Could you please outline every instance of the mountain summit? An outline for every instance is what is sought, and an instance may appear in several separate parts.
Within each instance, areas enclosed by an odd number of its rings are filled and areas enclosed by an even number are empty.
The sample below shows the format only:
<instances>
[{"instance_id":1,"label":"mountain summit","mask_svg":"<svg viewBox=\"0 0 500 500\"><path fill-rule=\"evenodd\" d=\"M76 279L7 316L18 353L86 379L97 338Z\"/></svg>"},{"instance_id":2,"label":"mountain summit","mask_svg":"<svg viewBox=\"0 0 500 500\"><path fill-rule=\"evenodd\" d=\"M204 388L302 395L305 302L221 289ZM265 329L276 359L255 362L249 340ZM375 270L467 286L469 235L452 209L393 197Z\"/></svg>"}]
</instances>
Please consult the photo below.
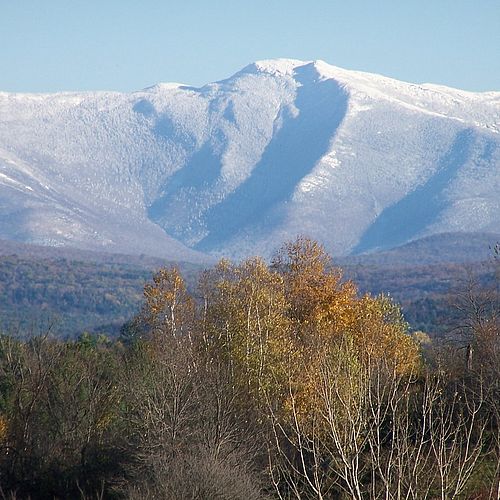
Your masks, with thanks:
<instances>
[{"instance_id":1,"label":"mountain summit","mask_svg":"<svg viewBox=\"0 0 500 500\"><path fill-rule=\"evenodd\" d=\"M255 62L227 79L198 88L177 84L161 84L133 93L99 92L43 94L0 94L0 238L50 245L69 246L197 260L204 253L240 257L251 254L269 255L281 242L302 232L323 242L335 255L389 248L427 235L457 231L500 231L500 92L474 93L433 85L416 85L366 73L341 69L319 61L309 62L281 59Z\"/></svg>"}]
</instances>

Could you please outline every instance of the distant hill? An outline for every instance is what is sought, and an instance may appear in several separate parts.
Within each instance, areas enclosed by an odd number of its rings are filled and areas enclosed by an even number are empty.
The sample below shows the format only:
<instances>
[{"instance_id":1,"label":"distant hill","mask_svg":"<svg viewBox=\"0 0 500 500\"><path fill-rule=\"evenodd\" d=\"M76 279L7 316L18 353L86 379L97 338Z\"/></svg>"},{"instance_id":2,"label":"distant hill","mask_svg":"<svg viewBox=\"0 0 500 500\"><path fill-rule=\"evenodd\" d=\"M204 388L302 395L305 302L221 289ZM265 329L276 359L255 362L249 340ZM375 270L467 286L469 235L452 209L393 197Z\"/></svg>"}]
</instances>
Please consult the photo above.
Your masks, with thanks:
<instances>
[{"instance_id":1,"label":"distant hill","mask_svg":"<svg viewBox=\"0 0 500 500\"><path fill-rule=\"evenodd\" d=\"M53 332L60 336L73 336L85 331L97 331L116 336L122 325L139 311L142 301L144 284L151 279L153 271L162 266L176 265L190 283L194 283L202 266L189 263L175 262L144 256L134 256L84 251L76 249L38 246L0 240L0 330L31 335L53 324Z\"/></svg>"},{"instance_id":2,"label":"distant hill","mask_svg":"<svg viewBox=\"0 0 500 500\"><path fill-rule=\"evenodd\" d=\"M461 264L478 262L487 260L492 257L492 250L497 242L500 242L500 233L481 233L477 232L471 233L454 232L431 235L385 251L360 254L336 259L339 265L371 265L395 267L400 266L413 266L430 265L444 263L452 263Z\"/></svg>"},{"instance_id":3,"label":"distant hill","mask_svg":"<svg viewBox=\"0 0 500 500\"><path fill-rule=\"evenodd\" d=\"M411 265L393 267L389 265L360 264L343 267L345 278L353 280L357 285L360 292L368 292L372 294L388 294L401 305L406 319L414 330L423 330L433 335L443 335L457 325L460 314L456 306L458 296L464 294L472 281L480 286L491 287L495 285L495 275L491 260L481 262L421 264L417 262Z\"/></svg>"},{"instance_id":4,"label":"distant hill","mask_svg":"<svg viewBox=\"0 0 500 500\"><path fill-rule=\"evenodd\" d=\"M493 248L500 239L500 235L491 233L443 233L422 238L390 250L338 258L334 262L344 270L344 276L357 284L360 291L375 294L383 293L390 294L402 307L406 318L414 329L422 329L436 335L444 334L456 323L458 311L455 306L457 296L465 291L471 280L483 286L492 286L494 282Z\"/></svg>"},{"instance_id":5,"label":"distant hill","mask_svg":"<svg viewBox=\"0 0 500 500\"><path fill-rule=\"evenodd\" d=\"M56 332L62 336L72 336L87 330L117 335L123 323L130 319L141 308L143 284L150 279L153 271L164 265L175 265L180 268L192 292L196 294L196 285L199 273L205 266L186 263L179 263L143 256L132 256L84 251L65 248L39 247L0 240L0 330L32 332L52 321L56 321ZM453 295L465 286L472 273L481 284L493 284L493 270L491 266L491 252L488 248L493 235L462 237L450 234L421 240L390 251L333 260L344 269L344 277L355 281L361 293L388 293L402 305L406 317L413 329L423 329L437 336L445 332L454 316Z\"/></svg>"},{"instance_id":6,"label":"distant hill","mask_svg":"<svg viewBox=\"0 0 500 500\"><path fill-rule=\"evenodd\" d=\"M176 260L171 260L144 254L135 254L131 255L127 254L113 253L94 251L62 246L58 247L28 244L10 240L0 239L0 256L5 256L16 255L23 258L36 260L45 259L51 260L58 259L62 259L70 261L112 264L121 264L146 269L156 269L164 265L177 265L185 269L202 267L216 261L209 257L205 258L203 263L194 263L180 259Z\"/></svg>"}]
</instances>

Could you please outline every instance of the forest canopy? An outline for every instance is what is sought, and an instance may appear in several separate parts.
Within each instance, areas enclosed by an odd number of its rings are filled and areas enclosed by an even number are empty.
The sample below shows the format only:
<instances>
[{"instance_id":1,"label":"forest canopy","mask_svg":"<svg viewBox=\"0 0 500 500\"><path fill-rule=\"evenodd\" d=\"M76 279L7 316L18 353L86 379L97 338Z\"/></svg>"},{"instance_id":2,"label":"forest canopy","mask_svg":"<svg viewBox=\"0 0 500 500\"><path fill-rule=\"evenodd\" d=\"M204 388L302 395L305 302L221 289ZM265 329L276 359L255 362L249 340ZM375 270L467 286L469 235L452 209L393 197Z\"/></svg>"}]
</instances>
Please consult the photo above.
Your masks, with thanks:
<instances>
[{"instance_id":1,"label":"forest canopy","mask_svg":"<svg viewBox=\"0 0 500 500\"><path fill-rule=\"evenodd\" d=\"M0 495L23 498L259 498L458 498L468 494L494 498L499 493L500 457L500 346L498 295L494 290L473 290L463 296L462 317L454 344L433 342L423 333L411 334L399 308L389 297L360 294L317 242L302 237L284 245L269 264L257 257L238 263L225 260L201 274L196 291L190 292L178 268L161 268L145 286L142 311L123 328L119 340L87 334L74 341L59 341L47 334L22 342L6 335L0 338Z\"/></svg>"}]
</instances>

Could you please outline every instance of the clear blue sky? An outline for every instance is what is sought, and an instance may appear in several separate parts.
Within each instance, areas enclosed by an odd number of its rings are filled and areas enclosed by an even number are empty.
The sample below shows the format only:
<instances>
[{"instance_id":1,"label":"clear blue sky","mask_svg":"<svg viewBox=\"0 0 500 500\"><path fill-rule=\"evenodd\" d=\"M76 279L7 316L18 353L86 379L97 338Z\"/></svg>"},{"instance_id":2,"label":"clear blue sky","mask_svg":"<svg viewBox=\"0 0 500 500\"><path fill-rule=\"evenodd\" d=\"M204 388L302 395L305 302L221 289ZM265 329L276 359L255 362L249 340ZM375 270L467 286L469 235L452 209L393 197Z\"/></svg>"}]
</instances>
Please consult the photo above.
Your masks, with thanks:
<instances>
[{"instance_id":1,"label":"clear blue sky","mask_svg":"<svg viewBox=\"0 0 500 500\"><path fill-rule=\"evenodd\" d=\"M286 57L308 60L321 59L338 66L383 74L407 81L439 83L471 90L500 90L500 0L182 0L0 0L0 90L24 92L105 89L131 91L160 82L174 81L197 85L226 78L250 62L260 59Z\"/></svg>"}]
</instances>

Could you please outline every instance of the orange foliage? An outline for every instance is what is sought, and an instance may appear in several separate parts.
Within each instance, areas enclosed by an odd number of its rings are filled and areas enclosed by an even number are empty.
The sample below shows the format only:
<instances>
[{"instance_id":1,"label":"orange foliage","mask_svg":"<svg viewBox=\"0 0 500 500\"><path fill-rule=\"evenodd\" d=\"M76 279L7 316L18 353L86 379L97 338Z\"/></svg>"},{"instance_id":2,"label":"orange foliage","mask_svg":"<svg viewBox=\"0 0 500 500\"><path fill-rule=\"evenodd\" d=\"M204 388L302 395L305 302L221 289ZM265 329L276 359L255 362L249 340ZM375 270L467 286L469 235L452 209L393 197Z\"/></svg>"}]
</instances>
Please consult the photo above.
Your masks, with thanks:
<instances>
[{"instance_id":1,"label":"orange foliage","mask_svg":"<svg viewBox=\"0 0 500 500\"><path fill-rule=\"evenodd\" d=\"M343 330L351 324L354 318L353 304L356 300L356 287L351 281L342 282L342 273L340 269L333 266L330 257L319 243L304 237L298 239L283 246L274 259L272 265L283 277L285 284L286 296L289 303L290 316L296 323L299 331L308 331L312 329L321 336L330 336Z\"/></svg>"},{"instance_id":2,"label":"orange foliage","mask_svg":"<svg viewBox=\"0 0 500 500\"><path fill-rule=\"evenodd\" d=\"M215 268L204 273L200 281L200 288L204 301L198 315L200 335L193 336L201 341L203 351L226 365L236 384L254 398L257 405L265 404L264 397L282 400L283 407L291 409L288 399L292 396L296 411L305 415L312 407L319 406L317 400L322 371L332 363L343 363L353 369L369 362L384 360L400 374L413 372L419 367L420 359L418 344L408 335L407 327L397 306L385 297L358 296L355 285L351 281L343 282L341 270L332 265L330 257L321 245L301 236L296 241L288 243L279 251L269 267L261 258L251 258L238 265L222 259ZM194 327L193 303L177 270L162 269L156 274L152 283L145 287L145 315L153 326L174 333ZM349 346L349 350L339 349L340 345ZM334 361L333 356L343 357Z\"/></svg>"},{"instance_id":3,"label":"orange foliage","mask_svg":"<svg viewBox=\"0 0 500 500\"><path fill-rule=\"evenodd\" d=\"M8 429L8 422L6 417L0 415L0 443L1 443L6 440Z\"/></svg>"}]
</instances>

